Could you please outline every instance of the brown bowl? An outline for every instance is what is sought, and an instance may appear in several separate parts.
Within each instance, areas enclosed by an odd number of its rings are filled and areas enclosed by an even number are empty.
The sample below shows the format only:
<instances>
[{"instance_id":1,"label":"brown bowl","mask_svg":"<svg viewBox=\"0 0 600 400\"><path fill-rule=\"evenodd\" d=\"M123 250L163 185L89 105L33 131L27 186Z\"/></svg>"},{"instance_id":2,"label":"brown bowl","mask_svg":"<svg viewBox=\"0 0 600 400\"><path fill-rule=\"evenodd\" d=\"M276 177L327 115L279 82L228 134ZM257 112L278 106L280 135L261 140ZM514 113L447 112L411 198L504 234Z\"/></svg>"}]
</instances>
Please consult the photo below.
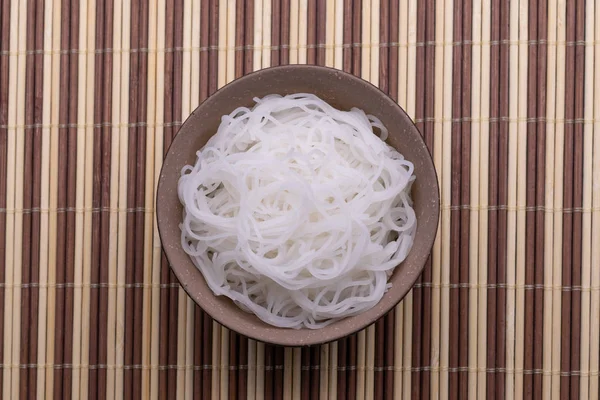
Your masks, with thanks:
<instances>
[{"instance_id":1,"label":"brown bowl","mask_svg":"<svg viewBox=\"0 0 600 400\"><path fill-rule=\"evenodd\" d=\"M407 294L422 271L433 244L437 229L439 214L439 191L436 173L430 154L419 132L411 120L396 102L370 83L338 70L323 67L294 65L269 68L247 75L225 86L200 105L185 122L168 150L159 179L156 203L158 227L164 250L172 269L188 295L215 320L232 330L256 340L285 346L306 346L328 342L344 337L370 325L390 311ZM389 130L389 143L414 164L416 179L412 187L412 195L418 225L413 247L405 260L395 269L391 279L392 287L375 307L356 316L345 318L318 330L278 328L267 324L254 315L243 311L228 298L214 295L202 275L181 247L179 225L182 220L182 207L177 194L177 185L182 167L195 162L197 152L216 131L222 116L228 114L238 106L253 106L253 98L273 94L287 95L302 92L315 94L335 107L346 110L357 107L378 117Z\"/></svg>"}]
</instances>

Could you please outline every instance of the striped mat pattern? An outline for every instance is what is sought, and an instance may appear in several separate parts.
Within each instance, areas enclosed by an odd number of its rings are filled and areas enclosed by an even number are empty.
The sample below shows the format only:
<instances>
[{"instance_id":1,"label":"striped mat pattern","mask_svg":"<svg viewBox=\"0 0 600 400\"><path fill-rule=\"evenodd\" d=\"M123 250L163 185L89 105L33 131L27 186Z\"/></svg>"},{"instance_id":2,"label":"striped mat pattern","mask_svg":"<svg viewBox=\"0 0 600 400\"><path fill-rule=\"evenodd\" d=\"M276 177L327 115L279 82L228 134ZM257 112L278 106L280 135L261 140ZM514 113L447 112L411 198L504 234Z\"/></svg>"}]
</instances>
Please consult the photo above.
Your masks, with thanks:
<instances>
[{"instance_id":1,"label":"striped mat pattern","mask_svg":"<svg viewBox=\"0 0 600 400\"><path fill-rule=\"evenodd\" d=\"M600 5L591 0L4 0L0 2L0 391L3 399L263 399L598 399L599 393L600 319L600 60ZM254 70L292 62L331 66L363 77L387 92L413 117L433 154L441 185L442 213L438 237L424 273L412 291L394 311L366 330L337 342L312 348L281 348L251 341L216 324L184 294L169 269L157 236L154 196L162 158L184 118L219 87Z\"/></svg>"}]
</instances>

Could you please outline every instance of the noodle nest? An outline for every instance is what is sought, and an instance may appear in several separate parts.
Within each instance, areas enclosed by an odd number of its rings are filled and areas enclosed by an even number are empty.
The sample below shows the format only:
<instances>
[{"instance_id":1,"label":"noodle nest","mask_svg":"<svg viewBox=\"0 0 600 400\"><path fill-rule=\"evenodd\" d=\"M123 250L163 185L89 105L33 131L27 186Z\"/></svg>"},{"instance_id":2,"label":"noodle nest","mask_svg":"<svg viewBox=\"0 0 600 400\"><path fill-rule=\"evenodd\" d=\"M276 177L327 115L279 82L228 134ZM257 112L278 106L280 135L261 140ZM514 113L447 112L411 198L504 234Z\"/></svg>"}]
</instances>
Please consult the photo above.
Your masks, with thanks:
<instances>
[{"instance_id":1,"label":"noodle nest","mask_svg":"<svg viewBox=\"0 0 600 400\"><path fill-rule=\"evenodd\" d=\"M196 163L183 167L178 184L178 196L184 207L181 228L181 244L215 295L227 296L243 309L254 314L269 325L291 328L320 328L337 320L366 311L379 302L390 285L388 279L396 266L405 259L412 245L417 224L410 196L410 187L415 178L412 164L386 143L387 129L377 118L357 109L341 112L311 93L284 96L274 95L254 99L256 104L250 109L242 107L223 117L217 132L197 154Z\"/></svg>"}]
</instances>

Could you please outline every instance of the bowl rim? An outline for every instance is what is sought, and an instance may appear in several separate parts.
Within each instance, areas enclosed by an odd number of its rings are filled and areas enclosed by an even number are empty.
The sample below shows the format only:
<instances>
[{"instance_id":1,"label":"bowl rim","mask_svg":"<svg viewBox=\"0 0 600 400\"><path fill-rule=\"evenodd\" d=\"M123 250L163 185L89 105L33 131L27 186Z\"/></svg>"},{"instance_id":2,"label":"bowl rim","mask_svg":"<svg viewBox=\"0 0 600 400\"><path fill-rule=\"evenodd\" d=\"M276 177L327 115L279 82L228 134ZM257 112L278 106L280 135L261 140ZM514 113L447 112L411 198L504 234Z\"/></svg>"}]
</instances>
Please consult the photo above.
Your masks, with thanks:
<instances>
[{"instance_id":1,"label":"bowl rim","mask_svg":"<svg viewBox=\"0 0 600 400\"><path fill-rule=\"evenodd\" d=\"M301 64L290 64L264 68L244 75L226 84L204 99L186 118L177 131L163 157L155 193L155 208L157 229L161 244L161 249L164 253L167 260L169 269L173 272L179 285L194 302L215 321L234 332L259 342L290 347L302 347L325 344L350 336L370 326L391 312L407 295L423 272L427 259L430 255L439 229L440 211L440 194L439 179L430 150L426 145L422 134L405 110L386 93L370 82L359 77L338 69L324 66ZM164 169L171 150L181 137L179 133L189 122L193 115L197 113L199 109L208 105L213 101L216 94L231 86L247 80L255 79L257 75L268 73L276 70L290 70L290 73L295 73L299 70L310 71L310 70L330 73L334 72L354 81L367 89L374 90L392 104L396 111L402 113L419 135L417 139L426 150L428 156L424 161L433 172L435 179L434 185L436 194L433 200L433 216L435 220L434 229L430 230L422 242L422 246L425 250L422 262L419 262L417 271L409 282L408 289L395 300L384 310L374 314L353 329L343 331L339 330L325 336L321 335L309 335L312 339L301 342L293 339L295 335L277 335L277 340L267 340L260 336L261 329L253 329L251 325L239 324L230 324L227 318L214 307L207 307L199 302L189 286L182 283L182 272L185 267L174 267L172 261L174 254L164 245L162 223L163 217L163 206L159 199L161 190L164 186ZM363 314L371 312L373 308L362 313L342 319L343 320L356 318ZM301 328L309 332L318 332L322 329L315 329ZM288 330L296 332L300 330L288 328ZM273 326L274 329L287 329ZM202 279L206 279L201 272ZM209 288L210 293L216 297Z\"/></svg>"}]
</instances>

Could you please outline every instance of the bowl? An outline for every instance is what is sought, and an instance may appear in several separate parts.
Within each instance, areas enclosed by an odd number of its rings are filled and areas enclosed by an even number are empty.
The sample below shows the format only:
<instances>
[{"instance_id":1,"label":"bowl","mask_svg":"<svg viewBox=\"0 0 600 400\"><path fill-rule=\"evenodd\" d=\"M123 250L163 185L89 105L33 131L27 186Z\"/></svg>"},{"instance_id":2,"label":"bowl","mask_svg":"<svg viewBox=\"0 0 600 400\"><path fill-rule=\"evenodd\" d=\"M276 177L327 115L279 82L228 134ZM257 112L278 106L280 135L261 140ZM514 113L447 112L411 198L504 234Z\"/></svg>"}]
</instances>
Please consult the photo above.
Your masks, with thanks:
<instances>
[{"instance_id":1,"label":"bowl","mask_svg":"<svg viewBox=\"0 0 600 400\"><path fill-rule=\"evenodd\" d=\"M323 67L294 65L268 68L245 76L225 86L202 103L187 119L174 139L166 155L159 178L156 201L158 228L164 251L172 269L180 283L190 297L215 320L230 329L255 340L284 346L305 346L326 343L349 335L370 325L390 311L409 291L422 271L431 250L437 230L439 214L439 190L437 177L431 156L419 132L408 115L391 98L374 86L359 78L341 71ZM216 131L222 117L240 106L253 106L253 98L273 94L287 95L302 92L315 94L335 107L344 110L357 107L378 117L389 130L389 137L387 142L414 164L415 181L412 187L412 196L418 225L413 246L407 257L394 271L390 279L392 286L376 306L358 315L346 318L319 329L294 329L274 327L262 321L253 314L243 311L228 298L214 295L201 273L181 247L179 225L182 220L182 206L178 198L177 185L182 167L195 162L197 152Z\"/></svg>"}]
</instances>

